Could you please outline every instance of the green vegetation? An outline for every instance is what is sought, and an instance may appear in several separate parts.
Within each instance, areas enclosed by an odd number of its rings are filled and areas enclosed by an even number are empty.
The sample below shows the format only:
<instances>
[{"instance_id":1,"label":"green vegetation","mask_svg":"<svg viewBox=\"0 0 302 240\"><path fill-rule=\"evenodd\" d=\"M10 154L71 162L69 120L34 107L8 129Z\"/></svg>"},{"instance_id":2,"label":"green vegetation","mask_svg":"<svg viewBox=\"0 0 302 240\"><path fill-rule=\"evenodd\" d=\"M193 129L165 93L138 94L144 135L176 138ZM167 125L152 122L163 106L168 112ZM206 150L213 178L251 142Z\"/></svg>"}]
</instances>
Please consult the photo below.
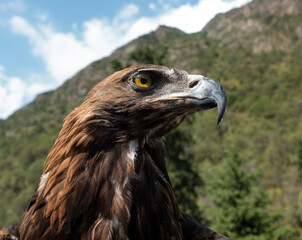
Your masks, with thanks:
<instances>
[{"instance_id":1,"label":"green vegetation","mask_svg":"<svg viewBox=\"0 0 302 240\"><path fill-rule=\"evenodd\" d=\"M301 239L302 233L302 154L302 70L301 66L302 52L302 10L295 5L298 1L290 0L283 6L281 0L254 1L250 11L239 9L217 16L200 33L186 34L176 29L161 27L156 31L142 37L117 50L108 58L95 62L79 73L57 90L40 95L33 103L20 110L4 121L0 121L0 207L0 227L21 221L23 212L38 182L46 156L58 134L65 116L76 106L80 104L91 87L113 72L133 64L150 63L169 65L185 69L191 73L199 73L218 80L225 87L228 97L228 105L223 123L216 127L217 109L195 114L189 118L166 138L168 155L167 166L181 208L209 226L239 239L263 239ZM291 15L287 13L286 6L297 11ZM272 15L273 8L286 13ZM258 174L260 168L263 174Z\"/></svg>"},{"instance_id":2,"label":"green vegetation","mask_svg":"<svg viewBox=\"0 0 302 240\"><path fill-rule=\"evenodd\" d=\"M161 46L160 49L153 49L151 48L147 45L145 45L145 46L134 51L130 54L130 57L136 61L142 64L146 64L150 63L158 65L167 65L167 60L165 59L167 56L167 46Z\"/></svg>"},{"instance_id":3,"label":"green vegetation","mask_svg":"<svg viewBox=\"0 0 302 240\"><path fill-rule=\"evenodd\" d=\"M268 196L263 188L258 187L260 175L258 170L247 170L246 161L240 158L238 154L238 150L231 146L226 151L226 156L223 160L221 165L215 167L208 178L207 187L209 195L213 197L213 208L207 209L211 218L211 227L220 233L235 239L288 239L293 236L293 230L287 227L279 226L278 222L282 217L279 213L269 214L265 212L268 202Z\"/></svg>"},{"instance_id":4,"label":"green vegetation","mask_svg":"<svg viewBox=\"0 0 302 240\"><path fill-rule=\"evenodd\" d=\"M185 124L171 132L166 138L166 144L167 152L169 157L167 160L167 167L171 181L172 181L175 193L177 199L181 209L195 218L200 222L204 222L206 220L202 218L202 211L198 207L196 199L197 199L197 186L201 185L201 180L198 174L197 169L194 168L193 163L194 163L192 154L189 150L194 143L191 137L189 129L188 130L189 125Z\"/></svg>"}]
</instances>

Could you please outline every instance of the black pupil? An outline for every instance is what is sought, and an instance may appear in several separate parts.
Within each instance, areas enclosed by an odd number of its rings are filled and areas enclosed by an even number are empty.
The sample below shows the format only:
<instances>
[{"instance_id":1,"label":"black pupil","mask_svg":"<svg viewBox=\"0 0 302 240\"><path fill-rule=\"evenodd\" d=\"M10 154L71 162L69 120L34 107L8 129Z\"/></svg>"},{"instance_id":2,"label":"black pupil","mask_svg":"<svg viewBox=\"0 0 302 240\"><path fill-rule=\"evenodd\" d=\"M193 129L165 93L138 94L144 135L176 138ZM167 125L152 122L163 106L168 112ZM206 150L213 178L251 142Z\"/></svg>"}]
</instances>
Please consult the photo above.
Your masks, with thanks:
<instances>
[{"instance_id":1,"label":"black pupil","mask_svg":"<svg viewBox=\"0 0 302 240\"><path fill-rule=\"evenodd\" d=\"M141 78L141 83L143 84L147 84L147 82L148 82L146 78Z\"/></svg>"}]
</instances>

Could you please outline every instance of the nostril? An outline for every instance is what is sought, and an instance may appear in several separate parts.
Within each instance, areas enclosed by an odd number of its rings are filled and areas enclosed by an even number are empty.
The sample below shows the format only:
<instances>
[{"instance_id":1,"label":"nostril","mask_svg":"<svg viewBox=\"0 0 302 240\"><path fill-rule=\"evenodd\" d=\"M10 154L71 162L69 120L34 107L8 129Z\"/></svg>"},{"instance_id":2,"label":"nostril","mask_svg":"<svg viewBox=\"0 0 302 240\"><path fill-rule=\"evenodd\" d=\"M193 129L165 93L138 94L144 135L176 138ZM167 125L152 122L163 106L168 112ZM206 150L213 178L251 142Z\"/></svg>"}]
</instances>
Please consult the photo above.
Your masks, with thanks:
<instances>
[{"instance_id":1,"label":"nostril","mask_svg":"<svg viewBox=\"0 0 302 240\"><path fill-rule=\"evenodd\" d=\"M197 80L195 80L189 83L189 88L193 88L197 85L199 81Z\"/></svg>"}]
</instances>

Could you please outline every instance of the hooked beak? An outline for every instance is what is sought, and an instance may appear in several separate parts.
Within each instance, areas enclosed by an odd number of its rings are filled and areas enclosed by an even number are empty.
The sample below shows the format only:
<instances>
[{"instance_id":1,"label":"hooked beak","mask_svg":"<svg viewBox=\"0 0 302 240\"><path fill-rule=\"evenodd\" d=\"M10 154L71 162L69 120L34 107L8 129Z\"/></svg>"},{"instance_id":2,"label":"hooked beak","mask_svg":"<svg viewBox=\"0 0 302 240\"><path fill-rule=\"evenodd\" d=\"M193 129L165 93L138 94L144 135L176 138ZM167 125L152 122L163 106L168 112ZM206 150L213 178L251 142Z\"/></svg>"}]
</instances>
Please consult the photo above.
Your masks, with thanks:
<instances>
[{"instance_id":1,"label":"hooked beak","mask_svg":"<svg viewBox=\"0 0 302 240\"><path fill-rule=\"evenodd\" d=\"M225 92L222 86L216 81L212 79L205 77L201 75L188 75L188 88L183 92L174 93L160 97L162 98L152 99L151 101L159 101L180 100L184 100L188 104L192 105L192 106L201 110L213 108L217 106L218 110L218 118L217 125L222 121L223 117L226 107L227 100Z\"/></svg>"},{"instance_id":2,"label":"hooked beak","mask_svg":"<svg viewBox=\"0 0 302 240\"><path fill-rule=\"evenodd\" d=\"M218 110L218 118L217 125L222 121L225 110L226 109L227 99L225 92L222 86L216 81L212 79L205 77L201 75L189 75L189 89L188 93L184 95L187 100L198 107L202 109L209 109L213 108L217 106Z\"/></svg>"}]
</instances>

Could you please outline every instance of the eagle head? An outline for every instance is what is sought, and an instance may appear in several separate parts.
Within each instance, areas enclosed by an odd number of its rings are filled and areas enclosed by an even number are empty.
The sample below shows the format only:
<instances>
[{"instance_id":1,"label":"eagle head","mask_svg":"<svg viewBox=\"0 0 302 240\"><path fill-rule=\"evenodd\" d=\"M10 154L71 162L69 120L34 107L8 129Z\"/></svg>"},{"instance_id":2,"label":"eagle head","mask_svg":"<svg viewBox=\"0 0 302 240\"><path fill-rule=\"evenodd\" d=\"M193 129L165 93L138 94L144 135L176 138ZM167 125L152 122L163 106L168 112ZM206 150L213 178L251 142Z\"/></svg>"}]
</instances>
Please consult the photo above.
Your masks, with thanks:
<instances>
[{"instance_id":1,"label":"eagle head","mask_svg":"<svg viewBox=\"0 0 302 240\"><path fill-rule=\"evenodd\" d=\"M226 107L226 95L222 86L214 80L200 75L190 75L186 71L178 69L155 65L144 65L140 66L133 66L117 72L111 75L102 81L90 91L83 105L85 109L90 109L90 119L93 127L90 131L97 131L94 124L97 124L104 134L104 129L109 130L112 138L117 141L127 141L135 139L146 138L160 137L164 135L180 124L186 116L197 111L218 107L218 123L221 121Z\"/></svg>"}]
</instances>

